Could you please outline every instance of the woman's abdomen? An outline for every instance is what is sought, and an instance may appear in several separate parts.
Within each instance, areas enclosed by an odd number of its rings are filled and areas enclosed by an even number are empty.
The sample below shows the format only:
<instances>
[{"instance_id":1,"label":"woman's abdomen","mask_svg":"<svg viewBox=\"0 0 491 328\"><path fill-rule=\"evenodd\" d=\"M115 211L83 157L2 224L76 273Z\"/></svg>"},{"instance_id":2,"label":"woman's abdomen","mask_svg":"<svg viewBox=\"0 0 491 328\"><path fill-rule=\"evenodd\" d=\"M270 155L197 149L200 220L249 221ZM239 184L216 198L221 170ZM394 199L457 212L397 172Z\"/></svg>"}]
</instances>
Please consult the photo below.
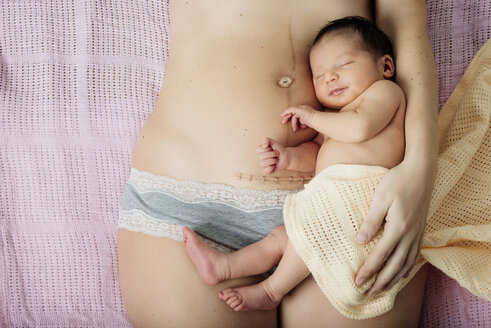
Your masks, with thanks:
<instances>
[{"instance_id":1,"label":"woman's abdomen","mask_svg":"<svg viewBox=\"0 0 491 328\"><path fill-rule=\"evenodd\" d=\"M159 175L167 175L179 179L247 186L252 186L236 179L238 174L261 176L262 172L256 149L265 137L271 137L286 146L292 146L313 138L316 134L311 129L293 133L290 125L282 125L280 113L290 106L301 104L317 105L311 84L310 74L306 65L296 65L292 71L290 59L281 64L281 60L267 67L250 64L241 71L230 63L219 70L219 66L209 65L198 70L195 66L184 68L181 64L172 66L170 62L162 90L154 110L141 132L136 145L134 154L133 167ZM299 172L282 172L274 176L304 175ZM263 189L278 188L262 184Z\"/></svg>"}]
</instances>

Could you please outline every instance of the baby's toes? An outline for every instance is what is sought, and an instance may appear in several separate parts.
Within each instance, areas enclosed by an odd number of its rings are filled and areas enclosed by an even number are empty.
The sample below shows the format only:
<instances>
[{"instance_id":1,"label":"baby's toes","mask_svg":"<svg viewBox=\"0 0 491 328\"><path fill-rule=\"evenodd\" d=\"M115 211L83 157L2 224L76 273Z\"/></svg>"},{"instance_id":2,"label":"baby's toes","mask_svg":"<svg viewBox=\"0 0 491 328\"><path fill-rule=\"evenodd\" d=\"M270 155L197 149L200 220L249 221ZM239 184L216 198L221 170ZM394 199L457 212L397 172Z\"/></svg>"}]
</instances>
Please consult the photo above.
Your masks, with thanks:
<instances>
[{"instance_id":1,"label":"baby's toes","mask_svg":"<svg viewBox=\"0 0 491 328\"><path fill-rule=\"evenodd\" d=\"M223 300L223 301L227 301L228 299L236 294L232 288L228 288L224 290L220 292L219 293L219 298Z\"/></svg>"},{"instance_id":2,"label":"baby's toes","mask_svg":"<svg viewBox=\"0 0 491 328\"><path fill-rule=\"evenodd\" d=\"M230 307L236 311L239 311L243 302L242 297L241 299L240 295L235 295L237 296L232 296L227 302L227 303Z\"/></svg>"}]
</instances>

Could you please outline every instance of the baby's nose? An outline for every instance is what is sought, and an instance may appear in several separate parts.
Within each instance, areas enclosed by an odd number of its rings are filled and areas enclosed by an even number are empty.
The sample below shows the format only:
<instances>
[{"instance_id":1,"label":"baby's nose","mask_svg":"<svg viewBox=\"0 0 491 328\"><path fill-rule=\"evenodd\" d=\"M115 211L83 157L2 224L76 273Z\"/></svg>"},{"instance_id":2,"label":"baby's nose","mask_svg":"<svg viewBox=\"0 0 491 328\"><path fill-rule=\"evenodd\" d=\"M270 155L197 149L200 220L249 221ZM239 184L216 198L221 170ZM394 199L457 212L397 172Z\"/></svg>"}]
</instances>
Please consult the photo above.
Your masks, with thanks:
<instances>
[{"instance_id":1,"label":"baby's nose","mask_svg":"<svg viewBox=\"0 0 491 328\"><path fill-rule=\"evenodd\" d=\"M325 82L328 83L335 82L333 81L337 80L338 76L336 73L332 72L329 72L325 74Z\"/></svg>"}]
</instances>

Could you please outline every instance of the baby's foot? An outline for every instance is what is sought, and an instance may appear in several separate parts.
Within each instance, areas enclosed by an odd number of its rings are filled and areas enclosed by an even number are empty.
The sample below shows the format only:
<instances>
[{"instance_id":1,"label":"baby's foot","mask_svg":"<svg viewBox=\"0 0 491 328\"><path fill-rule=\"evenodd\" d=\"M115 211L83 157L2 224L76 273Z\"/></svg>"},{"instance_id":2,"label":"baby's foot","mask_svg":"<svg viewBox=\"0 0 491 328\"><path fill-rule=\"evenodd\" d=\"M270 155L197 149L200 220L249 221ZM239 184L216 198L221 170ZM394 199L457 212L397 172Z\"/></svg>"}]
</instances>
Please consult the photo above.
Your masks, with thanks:
<instances>
[{"instance_id":1,"label":"baby's foot","mask_svg":"<svg viewBox=\"0 0 491 328\"><path fill-rule=\"evenodd\" d=\"M271 289L266 280L258 284L237 288L229 288L219 293L219 298L223 300L235 311L269 310L275 308L280 304L282 297L275 294Z\"/></svg>"},{"instance_id":2,"label":"baby's foot","mask_svg":"<svg viewBox=\"0 0 491 328\"><path fill-rule=\"evenodd\" d=\"M200 239L192 230L187 227L182 228L184 246L188 255L194 264L204 282L210 285L215 285L222 281L230 279L230 267L227 259L227 255L219 252L215 250L205 242Z\"/></svg>"}]
</instances>

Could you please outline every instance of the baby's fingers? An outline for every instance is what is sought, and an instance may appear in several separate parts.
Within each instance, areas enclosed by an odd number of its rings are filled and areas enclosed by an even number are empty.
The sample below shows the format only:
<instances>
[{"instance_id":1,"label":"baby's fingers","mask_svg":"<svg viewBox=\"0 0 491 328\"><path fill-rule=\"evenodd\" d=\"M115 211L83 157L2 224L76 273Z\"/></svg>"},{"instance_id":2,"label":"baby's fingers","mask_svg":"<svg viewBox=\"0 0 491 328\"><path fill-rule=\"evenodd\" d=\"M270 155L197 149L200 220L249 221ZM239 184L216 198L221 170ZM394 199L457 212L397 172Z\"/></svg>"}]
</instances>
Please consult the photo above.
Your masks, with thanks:
<instances>
[{"instance_id":1,"label":"baby's fingers","mask_svg":"<svg viewBox=\"0 0 491 328\"><path fill-rule=\"evenodd\" d=\"M260 163L263 168L267 166L274 165L275 165L279 162L279 158L275 156L276 157L270 157L263 159L260 160Z\"/></svg>"},{"instance_id":2,"label":"baby's fingers","mask_svg":"<svg viewBox=\"0 0 491 328\"><path fill-rule=\"evenodd\" d=\"M276 166L274 165L270 166L268 166L264 168L263 169L263 173L266 174L270 174L274 172Z\"/></svg>"},{"instance_id":3,"label":"baby's fingers","mask_svg":"<svg viewBox=\"0 0 491 328\"><path fill-rule=\"evenodd\" d=\"M294 115L291 120L292 124L292 128L294 132L295 131L298 129L299 123L299 117L296 115Z\"/></svg>"},{"instance_id":4,"label":"baby's fingers","mask_svg":"<svg viewBox=\"0 0 491 328\"><path fill-rule=\"evenodd\" d=\"M263 169L263 173L265 174L269 174L273 173L276 168L277 165L279 161L280 160L276 157L271 158L265 159L260 161L260 164Z\"/></svg>"},{"instance_id":5,"label":"baby's fingers","mask_svg":"<svg viewBox=\"0 0 491 328\"><path fill-rule=\"evenodd\" d=\"M283 119L282 117L281 123L284 124L285 124L291 119L292 115L293 114L289 113L285 115L282 115Z\"/></svg>"},{"instance_id":6,"label":"baby's fingers","mask_svg":"<svg viewBox=\"0 0 491 328\"><path fill-rule=\"evenodd\" d=\"M265 137L264 139L263 137L262 144L261 142L260 147L265 148L267 148L271 146L272 144L272 139L268 138L270 137Z\"/></svg>"},{"instance_id":7,"label":"baby's fingers","mask_svg":"<svg viewBox=\"0 0 491 328\"><path fill-rule=\"evenodd\" d=\"M266 152L261 152L259 155L260 161L272 158L277 158L279 157L279 153L276 151L268 151Z\"/></svg>"},{"instance_id":8,"label":"baby's fingers","mask_svg":"<svg viewBox=\"0 0 491 328\"><path fill-rule=\"evenodd\" d=\"M269 152L273 151L271 147L269 146L260 145L260 146L256 148L256 152L261 153Z\"/></svg>"},{"instance_id":9,"label":"baby's fingers","mask_svg":"<svg viewBox=\"0 0 491 328\"><path fill-rule=\"evenodd\" d=\"M281 113L280 116L284 117L289 115L290 117L292 114L292 109L294 108L290 107L288 108Z\"/></svg>"}]
</instances>

